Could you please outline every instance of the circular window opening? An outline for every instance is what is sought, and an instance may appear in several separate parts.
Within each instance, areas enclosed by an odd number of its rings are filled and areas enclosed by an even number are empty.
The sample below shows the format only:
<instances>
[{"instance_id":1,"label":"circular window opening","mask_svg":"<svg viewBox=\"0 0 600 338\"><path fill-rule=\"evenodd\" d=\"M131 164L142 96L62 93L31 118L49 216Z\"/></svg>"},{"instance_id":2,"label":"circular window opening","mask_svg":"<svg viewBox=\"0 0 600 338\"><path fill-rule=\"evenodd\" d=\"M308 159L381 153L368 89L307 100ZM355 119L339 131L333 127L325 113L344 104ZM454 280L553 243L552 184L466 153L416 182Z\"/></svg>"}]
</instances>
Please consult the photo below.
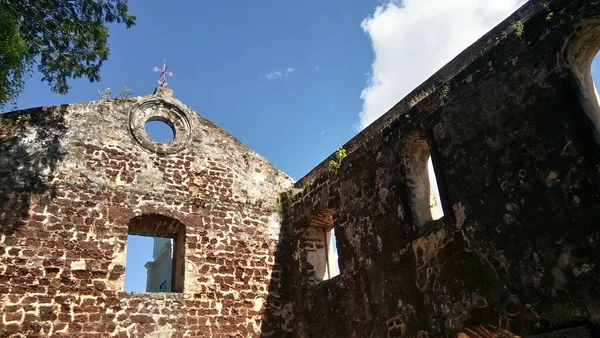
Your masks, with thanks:
<instances>
[{"instance_id":1,"label":"circular window opening","mask_svg":"<svg viewBox=\"0 0 600 338\"><path fill-rule=\"evenodd\" d=\"M162 143L167 144L172 142L175 138L175 132L173 126L169 123L165 121L156 119L149 119L145 124L145 130L151 140L158 143Z\"/></svg>"}]
</instances>

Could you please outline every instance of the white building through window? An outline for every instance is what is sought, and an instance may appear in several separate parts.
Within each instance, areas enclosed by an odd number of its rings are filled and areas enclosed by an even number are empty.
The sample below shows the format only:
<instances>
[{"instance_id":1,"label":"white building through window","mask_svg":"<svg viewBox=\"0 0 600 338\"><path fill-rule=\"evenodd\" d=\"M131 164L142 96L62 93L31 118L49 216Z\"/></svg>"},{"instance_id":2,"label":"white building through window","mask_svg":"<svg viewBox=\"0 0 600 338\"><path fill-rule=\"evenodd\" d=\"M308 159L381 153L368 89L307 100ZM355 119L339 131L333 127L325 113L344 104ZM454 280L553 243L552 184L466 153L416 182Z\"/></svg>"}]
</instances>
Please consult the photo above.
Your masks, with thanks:
<instances>
[{"instance_id":1,"label":"white building through window","mask_svg":"<svg viewBox=\"0 0 600 338\"><path fill-rule=\"evenodd\" d=\"M153 240L153 261L149 261L144 265L147 271L146 292L172 292L172 276L173 254L174 240L171 238L165 238L155 237Z\"/></svg>"},{"instance_id":2,"label":"white building through window","mask_svg":"<svg viewBox=\"0 0 600 338\"><path fill-rule=\"evenodd\" d=\"M185 226L176 219L158 214L144 214L130 220L127 244L127 263L125 267L125 286L127 291L162 292L183 292L185 273L184 265L185 259ZM147 261L150 255L151 250L151 260ZM145 276L141 275L145 269ZM145 289L143 286L145 280Z\"/></svg>"}]
</instances>

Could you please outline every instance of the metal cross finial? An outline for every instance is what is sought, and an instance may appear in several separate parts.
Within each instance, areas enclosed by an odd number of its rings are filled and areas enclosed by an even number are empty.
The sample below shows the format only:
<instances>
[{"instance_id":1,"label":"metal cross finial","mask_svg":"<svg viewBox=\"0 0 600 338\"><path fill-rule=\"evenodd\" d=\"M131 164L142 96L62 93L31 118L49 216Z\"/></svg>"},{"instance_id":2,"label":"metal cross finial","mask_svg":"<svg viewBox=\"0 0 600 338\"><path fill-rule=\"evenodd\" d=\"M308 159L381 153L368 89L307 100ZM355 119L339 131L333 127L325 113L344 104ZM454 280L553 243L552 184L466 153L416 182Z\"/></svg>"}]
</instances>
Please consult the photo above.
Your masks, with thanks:
<instances>
[{"instance_id":1,"label":"metal cross finial","mask_svg":"<svg viewBox=\"0 0 600 338\"><path fill-rule=\"evenodd\" d=\"M175 75L171 72L167 72L167 66L166 59L165 59L163 64L163 68L161 69L157 68L159 67L154 67L154 71L156 72L160 72L160 80L158 80L159 85L164 88L165 87L167 86L166 78L167 76L172 77Z\"/></svg>"}]
</instances>

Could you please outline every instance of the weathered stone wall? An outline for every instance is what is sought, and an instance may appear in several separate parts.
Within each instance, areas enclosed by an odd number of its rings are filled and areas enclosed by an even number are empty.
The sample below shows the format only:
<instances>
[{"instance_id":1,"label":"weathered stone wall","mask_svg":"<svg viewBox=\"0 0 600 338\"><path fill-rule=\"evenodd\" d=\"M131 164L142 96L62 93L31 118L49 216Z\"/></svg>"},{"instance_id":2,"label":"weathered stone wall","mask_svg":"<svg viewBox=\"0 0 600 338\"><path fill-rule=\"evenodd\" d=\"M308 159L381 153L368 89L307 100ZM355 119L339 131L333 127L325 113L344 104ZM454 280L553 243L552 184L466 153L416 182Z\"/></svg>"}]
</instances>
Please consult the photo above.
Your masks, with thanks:
<instances>
[{"instance_id":1,"label":"weathered stone wall","mask_svg":"<svg viewBox=\"0 0 600 338\"><path fill-rule=\"evenodd\" d=\"M337 165L329 166L334 154L292 187L292 181L228 135L168 95L54 107L12 113L0 119L0 336L254 337L381 337L510 336L509 331L522 335L552 333L552 337L597 335L600 318L600 228L600 111L589 68L600 43L600 6L592 0L531 1L459 56L343 147L349 154ZM184 238L184 262L180 264L182 293L156 294L122 292L127 233L144 233L154 228ZM167 147L150 142L141 128L148 118L168 119L177 131L175 141ZM328 255L327 236L316 238L332 228L336 235L341 275L321 282L327 262L313 262ZM426 161L431 157L440 195L431 194L434 184ZM277 209L283 210L283 227Z\"/></svg>"},{"instance_id":2,"label":"weathered stone wall","mask_svg":"<svg viewBox=\"0 0 600 338\"><path fill-rule=\"evenodd\" d=\"M0 337L182 337L258 337L265 317L281 320L279 305L266 303L272 277L275 252L279 239L280 217L276 210L280 193L291 186L292 180L232 137L166 93L123 100L103 101L35 109L10 113L0 119ZM131 293L123 292L127 237L128 233L142 234L153 229L158 233L180 233L183 240L183 260L178 268L182 276L183 293ZM142 129L147 118L158 118L169 121L176 130L175 140L168 146L152 143Z\"/></svg>"},{"instance_id":3,"label":"weathered stone wall","mask_svg":"<svg viewBox=\"0 0 600 338\"><path fill-rule=\"evenodd\" d=\"M560 0L544 2L530 2L433 76L380 119L344 146L348 153L338 170L328 164L333 155L294 185L286 235L293 240L279 262L291 284L288 302L294 308L293 337L446 337L470 325L487 324L519 334L541 333L582 325L592 325L573 336L591 336L594 325L600 324L600 195L600 154L597 140L600 111L590 76L590 63L600 44L600 6L593 0ZM314 218L327 209L332 213L341 270L340 276L315 284L306 248ZM407 163L424 158L423 141L428 145L436 172L444 215L440 220L421 214L426 207L414 201L431 187L415 178L414 169L423 175L424 164L408 169ZM463 329L463 334L473 334L480 329ZM555 336L571 336L563 332Z\"/></svg>"}]
</instances>

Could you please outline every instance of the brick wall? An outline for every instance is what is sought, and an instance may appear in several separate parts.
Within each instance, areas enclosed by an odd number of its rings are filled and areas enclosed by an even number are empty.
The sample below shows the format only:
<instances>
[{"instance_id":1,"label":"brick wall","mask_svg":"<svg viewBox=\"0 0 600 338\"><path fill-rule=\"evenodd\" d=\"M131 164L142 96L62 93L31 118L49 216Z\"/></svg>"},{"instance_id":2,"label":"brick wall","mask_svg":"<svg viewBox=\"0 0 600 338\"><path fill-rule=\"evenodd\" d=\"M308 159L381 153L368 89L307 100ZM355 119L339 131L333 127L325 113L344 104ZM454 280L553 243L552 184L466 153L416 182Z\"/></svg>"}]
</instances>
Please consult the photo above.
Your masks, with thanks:
<instances>
[{"instance_id":1,"label":"brick wall","mask_svg":"<svg viewBox=\"0 0 600 338\"><path fill-rule=\"evenodd\" d=\"M0 256L0 337L109 337L257 337L265 318L280 317L267 301L273 270L275 252L279 238L280 217L276 211L279 194L291 185L292 180L233 138L176 100L159 94L127 100L106 101L42 108L10 113L0 120L1 219ZM182 275L183 293L131 293L123 292L127 234L168 233L181 233L183 260L179 268ZM138 138L131 130L153 114L173 119L177 134L185 137L174 140L176 150ZM151 112L138 117L140 111L149 108Z\"/></svg>"}]
</instances>

